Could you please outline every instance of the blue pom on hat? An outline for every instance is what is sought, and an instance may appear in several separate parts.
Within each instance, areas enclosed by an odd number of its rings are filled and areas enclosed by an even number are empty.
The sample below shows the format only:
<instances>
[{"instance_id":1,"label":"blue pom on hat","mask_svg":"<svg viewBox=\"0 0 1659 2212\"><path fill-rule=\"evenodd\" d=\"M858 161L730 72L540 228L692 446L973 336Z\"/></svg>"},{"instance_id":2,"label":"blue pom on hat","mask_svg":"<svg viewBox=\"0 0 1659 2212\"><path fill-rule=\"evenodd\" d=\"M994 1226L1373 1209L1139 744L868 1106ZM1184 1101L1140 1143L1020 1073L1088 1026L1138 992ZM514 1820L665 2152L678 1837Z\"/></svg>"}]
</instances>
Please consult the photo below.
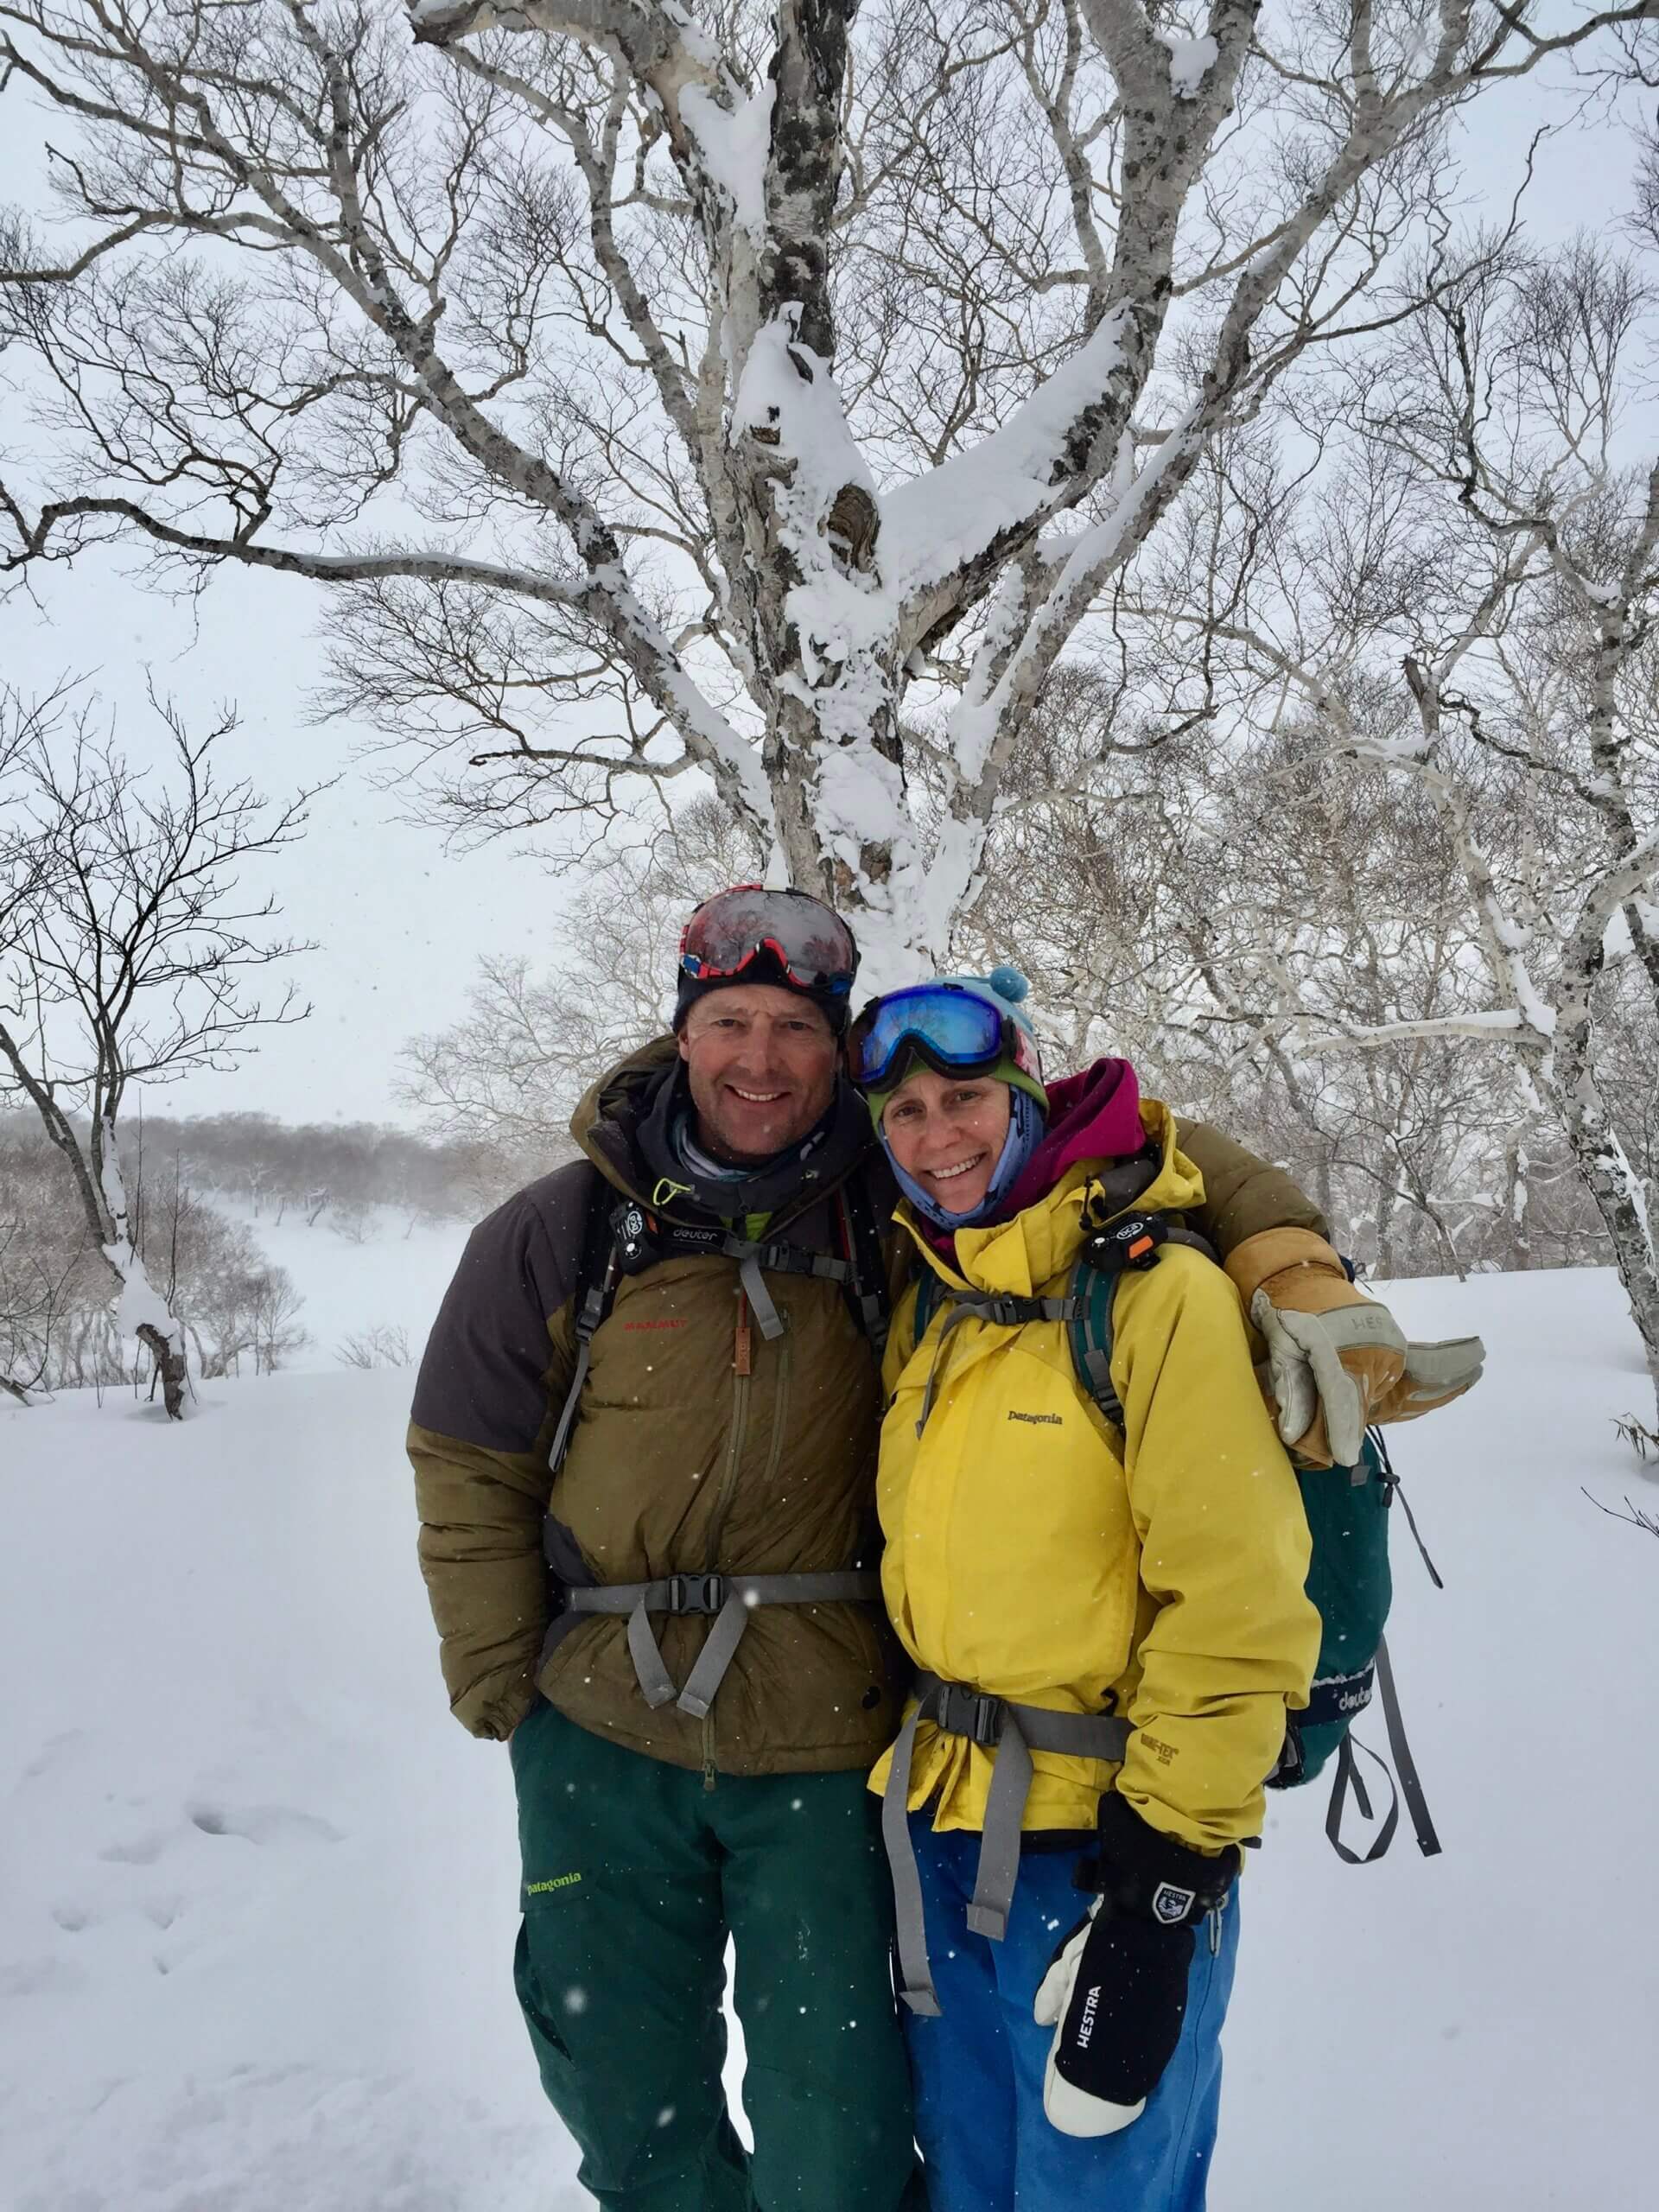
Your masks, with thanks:
<instances>
[{"instance_id":1,"label":"blue pom on hat","mask_svg":"<svg viewBox=\"0 0 1659 2212\"><path fill-rule=\"evenodd\" d=\"M997 1006L1026 1035L1034 1039L1035 1033L1027 1003L1030 990L1029 980L1020 969L1007 963L996 965L986 975L964 974L939 979L944 985L965 990Z\"/></svg>"}]
</instances>

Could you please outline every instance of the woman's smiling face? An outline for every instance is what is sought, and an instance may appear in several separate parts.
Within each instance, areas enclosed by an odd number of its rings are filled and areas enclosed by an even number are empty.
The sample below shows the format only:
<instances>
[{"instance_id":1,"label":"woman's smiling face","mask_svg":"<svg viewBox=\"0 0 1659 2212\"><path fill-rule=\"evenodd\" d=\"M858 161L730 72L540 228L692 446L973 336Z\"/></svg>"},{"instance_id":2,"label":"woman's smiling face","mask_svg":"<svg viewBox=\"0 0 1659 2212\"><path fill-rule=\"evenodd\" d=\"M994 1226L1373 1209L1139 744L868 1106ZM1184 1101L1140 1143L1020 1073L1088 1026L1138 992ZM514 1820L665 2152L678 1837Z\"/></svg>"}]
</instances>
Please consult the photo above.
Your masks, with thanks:
<instances>
[{"instance_id":1,"label":"woman's smiling face","mask_svg":"<svg viewBox=\"0 0 1659 2212\"><path fill-rule=\"evenodd\" d=\"M882 1117L882 1134L898 1166L944 1211L959 1214L970 1212L984 1199L1002 1152L1011 1118L1012 1094L1007 1084L988 1076L945 1077L923 1066L911 1074L888 1098Z\"/></svg>"}]
</instances>

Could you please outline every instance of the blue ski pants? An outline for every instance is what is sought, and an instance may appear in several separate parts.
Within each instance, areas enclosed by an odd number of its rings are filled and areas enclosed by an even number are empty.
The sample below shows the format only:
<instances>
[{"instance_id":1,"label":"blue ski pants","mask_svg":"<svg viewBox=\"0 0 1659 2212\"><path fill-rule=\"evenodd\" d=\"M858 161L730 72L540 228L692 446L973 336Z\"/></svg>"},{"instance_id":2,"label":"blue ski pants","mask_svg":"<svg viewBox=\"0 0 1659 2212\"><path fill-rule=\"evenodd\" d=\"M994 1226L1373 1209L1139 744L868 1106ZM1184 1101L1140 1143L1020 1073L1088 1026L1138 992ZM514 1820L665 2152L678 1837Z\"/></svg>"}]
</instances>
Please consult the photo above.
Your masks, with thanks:
<instances>
[{"instance_id":1,"label":"blue ski pants","mask_svg":"<svg viewBox=\"0 0 1659 2212\"><path fill-rule=\"evenodd\" d=\"M925 2158L931 2212L1202 2212L1216 2133L1221 2078L1219 2034L1231 1989L1238 1931L1238 1894L1196 1931L1185 2016L1177 2052L1140 2118L1117 2134L1088 2140L1061 2134L1046 2118L1041 2096L1052 2031L1033 2021L1032 2001L1057 1943L1080 1919L1086 1900L1071 1886L1074 1853L1026 1852L1003 1942L970 1933L966 1920L981 1839L975 1832L934 1833L925 1814L910 1822L921 1875L928 1946L942 2018L906 2017L918 2140Z\"/></svg>"}]
</instances>

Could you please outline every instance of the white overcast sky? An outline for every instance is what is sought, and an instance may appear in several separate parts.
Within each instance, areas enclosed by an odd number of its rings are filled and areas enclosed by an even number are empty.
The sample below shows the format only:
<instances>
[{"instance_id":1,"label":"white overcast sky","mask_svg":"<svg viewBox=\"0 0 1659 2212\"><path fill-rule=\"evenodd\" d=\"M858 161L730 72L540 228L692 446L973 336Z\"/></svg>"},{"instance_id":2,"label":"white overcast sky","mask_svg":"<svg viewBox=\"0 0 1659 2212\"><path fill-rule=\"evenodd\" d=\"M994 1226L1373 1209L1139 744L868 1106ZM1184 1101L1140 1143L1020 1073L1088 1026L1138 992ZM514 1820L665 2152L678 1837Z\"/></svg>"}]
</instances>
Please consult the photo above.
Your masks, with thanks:
<instances>
[{"instance_id":1,"label":"white overcast sky","mask_svg":"<svg viewBox=\"0 0 1659 2212\"><path fill-rule=\"evenodd\" d=\"M274 797L335 775L340 780L316 801L309 835L271 869L289 931L320 948L294 965L294 977L315 1009L308 1022L268 1034L258 1056L233 1074L199 1076L147 1097L151 1110L206 1112L259 1109L292 1120L409 1119L392 1096L397 1052L409 1035L454 1020L480 954L538 950L567 892L524 854L504 844L466 857L446 853L435 832L399 822L395 798L374 788L351 753L365 733L343 725L311 727L306 697L320 664L321 597L309 586L284 577L225 573L194 607L129 582L134 556L104 550L77 569L39 576L35 603L20 593L0 603L0 676L28 695L48 690L66 675L86 676L121 712L121 741L135 761L156 756L157 728L145 702L145 672L197 722L227 698L236 701L244 721L225 758ZM1627 204L1631 156L1624 135L1606 124L1592 137L1571 130L1544 148L1528 206L1529 230L1541 240L1608 226ZM1513 194L1527 142L1540 119L1563 118L1565 101L1528 87L1486 96L1467 149L1466 188L1496 213ZM0 200L39 203L41 146L16 86L0 100ZM31 429L0 381L0 448L27 452Z\"/></svg>"}]
</instances>

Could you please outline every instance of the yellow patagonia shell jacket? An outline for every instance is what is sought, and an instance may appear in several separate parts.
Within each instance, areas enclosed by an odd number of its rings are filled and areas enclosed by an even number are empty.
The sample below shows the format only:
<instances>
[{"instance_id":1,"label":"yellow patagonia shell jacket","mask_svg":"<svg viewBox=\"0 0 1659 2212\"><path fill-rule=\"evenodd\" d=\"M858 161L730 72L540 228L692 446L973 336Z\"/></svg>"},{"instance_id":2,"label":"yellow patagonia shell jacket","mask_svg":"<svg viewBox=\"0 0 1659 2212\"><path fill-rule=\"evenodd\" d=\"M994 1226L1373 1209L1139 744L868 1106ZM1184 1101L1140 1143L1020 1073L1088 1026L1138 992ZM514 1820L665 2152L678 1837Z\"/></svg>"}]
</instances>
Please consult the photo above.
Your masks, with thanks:
<instances>
[{"instance_id":1,"label":"yellow patagonia shell jacket","mask_svg":"<svg viewBox=\"0 0 1659 2212\"><path fill-rule=\"evenodd\" d=\"M940 1300L920 1344L913 1344L915 1290L900 1305L887 1354L879 1478L885 1599L899 1637L919 1667L1002 1698L1063 1712L1124 1714L1134 1726L1116 1788L1153 1827L1211 1853L1261 1832L1264 1782L1281 1750L1287 1707L1305 1705L1319 1639L1319 1617L1304 1593L1311 1545L1295 1480L1255 1379L1238 1296L1224 1271L1192 1249L1168 1243L1150 1269L1125 1275L1116 1297L1111 1373L1126 1418L1121 1437L1079 1388L1064 1322L1000 1326L968 1315L940 1342L950 1305ZM897 1215L947 1284L1020 1295L1064 1295L1080 1249L1090 1168L1079 1162L1048 1196L1007 1223L957 1232L957 1274L918 1236L905 1207ZM908 1795L912 1810L934 1802L936 1828L982 1827L995 1753L924 1723L918 1731ZM1115 1770L1107 1762L1035 1751L1026 1828L1092 1830L1099 1796ZM1163 1160L1135 1208L1180 1211L1203 1202L1199 1173L1176 1147L1174 1118L1162 1103L1143 1100L1141 1116ZM922 1434L916 1430L937 1353L933 1401ZM885 1785L891 1753L877 1764L870 1787Z\"/></svg>"}]
</instances>

